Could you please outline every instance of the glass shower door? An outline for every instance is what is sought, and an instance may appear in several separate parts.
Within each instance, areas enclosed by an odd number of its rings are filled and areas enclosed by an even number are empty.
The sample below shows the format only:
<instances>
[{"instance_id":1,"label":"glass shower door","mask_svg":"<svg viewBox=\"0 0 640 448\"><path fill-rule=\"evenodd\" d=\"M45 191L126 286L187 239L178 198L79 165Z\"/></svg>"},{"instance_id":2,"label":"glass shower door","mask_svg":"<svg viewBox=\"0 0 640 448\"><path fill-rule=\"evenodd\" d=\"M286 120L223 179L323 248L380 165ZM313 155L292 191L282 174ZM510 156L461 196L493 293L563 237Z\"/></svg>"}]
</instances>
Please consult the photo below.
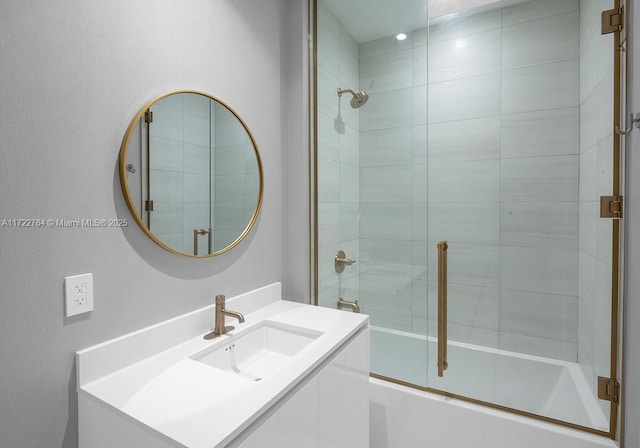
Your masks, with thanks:
<instances>
[{"instance_id":1,"label":"glass shower door","mask_svg":"<svg viewBox=\"0 0 640 448\"><path fill-rule=\"evenodd\" d=\"M514 5L451 16L429 23L428 65L427 226L429 334L438 341L429 352L428 388L597 431L609 433L610 401L598 399L599 377L611 376L612 300L612 219L600 217L600 196L612 194L614 153L614 36L600 34L600 13L615 2L559 1L532 0ZM446 352L441 337L447 332Z\"/></svg>"},{"instance_id":2,"label":"glass shower door","mask_svg":"<svg viewBox=\"0 0 640 448\"><path fill-rule=\"evenodd\" d=\"M462 2L424 2L400 14L393 0L365 25L357 12L367 8L367 1L316 0L316 161L317 172L315 304L367 314L371 320L371 373L376 377L613 437L618 406L597 397L615 391L615 385L598 378L616 378L618 220L600 217L600 196L619 195L619 137L614 131L614 110L619 110L619 72L614 34L600 35L600 11L620 6L613 0L552 0L492 1L479 8L455 10ZM408 17L423 17L409 26Z\"/></svg>"}]
</instances>

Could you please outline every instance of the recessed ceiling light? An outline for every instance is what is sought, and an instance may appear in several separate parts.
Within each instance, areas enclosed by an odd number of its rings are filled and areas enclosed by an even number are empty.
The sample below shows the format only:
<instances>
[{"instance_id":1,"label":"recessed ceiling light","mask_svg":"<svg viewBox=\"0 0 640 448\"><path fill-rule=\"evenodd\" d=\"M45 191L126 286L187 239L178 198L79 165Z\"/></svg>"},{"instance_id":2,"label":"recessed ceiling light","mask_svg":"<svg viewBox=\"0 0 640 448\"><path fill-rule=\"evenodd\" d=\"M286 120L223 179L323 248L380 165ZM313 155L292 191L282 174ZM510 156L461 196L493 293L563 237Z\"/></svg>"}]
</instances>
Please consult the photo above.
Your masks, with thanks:
<instances>
[{"instance_id":1,"label":"recessed ceiling light","mask_svg":"<svg viewBox=\"0 0 640 448\"><path fill-rule=\"evenodd\" d=\"M402 41L406 39L407 37L408 36L404 33L398 33L395 37L398 41Z\"/></svg>"}]
</instances>

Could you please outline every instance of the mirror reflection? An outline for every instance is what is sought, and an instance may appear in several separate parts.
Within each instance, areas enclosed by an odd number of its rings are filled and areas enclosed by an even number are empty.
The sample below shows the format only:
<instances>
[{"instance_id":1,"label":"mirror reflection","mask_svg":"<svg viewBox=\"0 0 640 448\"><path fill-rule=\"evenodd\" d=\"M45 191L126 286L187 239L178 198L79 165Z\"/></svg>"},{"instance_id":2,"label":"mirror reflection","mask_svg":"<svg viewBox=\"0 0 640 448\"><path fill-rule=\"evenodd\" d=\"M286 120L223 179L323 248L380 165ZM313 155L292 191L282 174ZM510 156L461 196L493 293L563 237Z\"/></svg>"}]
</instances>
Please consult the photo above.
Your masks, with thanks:
<instances>
[{"instance_id":1,"label":"mirror reflection","mask_svg":"<svg viewBox=\"0 0 640 448\"><path fill-rule=\"evenodd\" d=\"M262 193L262 172L260 156L253 137L240 117L224 103L204 93L192 91L179 91L164 95L148 103L136 116L129 127L120 153L120 177L127 204L139 225L155 242L171 252L199 257L216 255L228 251L242 240L252 227L260 208Z\"/></svg>"}]
</instances>

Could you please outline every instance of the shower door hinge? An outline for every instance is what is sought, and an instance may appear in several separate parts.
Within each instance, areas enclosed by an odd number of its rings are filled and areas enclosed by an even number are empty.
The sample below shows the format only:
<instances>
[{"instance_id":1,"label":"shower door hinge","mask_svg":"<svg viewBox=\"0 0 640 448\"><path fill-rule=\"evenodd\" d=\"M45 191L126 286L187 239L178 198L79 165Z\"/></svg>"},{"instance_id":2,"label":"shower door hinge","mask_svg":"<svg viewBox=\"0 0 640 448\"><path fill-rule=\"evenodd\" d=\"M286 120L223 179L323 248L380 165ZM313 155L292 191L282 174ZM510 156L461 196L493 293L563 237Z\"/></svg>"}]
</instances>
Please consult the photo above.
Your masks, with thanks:
<instances>
[{"instance_id":1,"label":"shower door hinge","mask_svg":"<svg viewBox=\"0 0 640 448\"><path fill-rule=\"evenodd\" d=\"M152 212L154 209L154 205L153 200L146 200L145 203L145 211L148 212Z\"/></svg>"},{"instance_id":2,"label":"shower door hinge","mask_svg":"<svg viewBox=\"0 0 640 448\"><path fill-rule=\"evenodd\" d=\"M600 217L603 218L618 218L618 219L623 217L623 196L601 196L600 201Z\"/></svg>"},{"instance_id":3,"label":"shower door hinge","mask_svg":"<svg viewBox=\"0 0 640 448\"><path fill-rule=\"evenodd\" d=\"M145 123L152 123L153 121L153 112L149 110L147 110L144 115Z\"/></svg>"},{"instance_id":4,"label":"shower door hinge","mask_svg":"<svg viewBox=\"0 0 640 448\"><path fill-rule=\"evenodd\" d=\"M620 383L614 379L598 376L598 398L600 399L609 401L617 403L619 400Z\"/></svg>"},{"instance_id":5,"label":"shower door hinge","mask_svg":"<svg viewBox=\"0 0 640 448\"><path fill-rule=\"evenodd\" d=\"M620 8L603 11L601 17L601 34L607 34L616 32L620 32L623 28L623 9L621 6Z\"/></svg>"}]
</instances>

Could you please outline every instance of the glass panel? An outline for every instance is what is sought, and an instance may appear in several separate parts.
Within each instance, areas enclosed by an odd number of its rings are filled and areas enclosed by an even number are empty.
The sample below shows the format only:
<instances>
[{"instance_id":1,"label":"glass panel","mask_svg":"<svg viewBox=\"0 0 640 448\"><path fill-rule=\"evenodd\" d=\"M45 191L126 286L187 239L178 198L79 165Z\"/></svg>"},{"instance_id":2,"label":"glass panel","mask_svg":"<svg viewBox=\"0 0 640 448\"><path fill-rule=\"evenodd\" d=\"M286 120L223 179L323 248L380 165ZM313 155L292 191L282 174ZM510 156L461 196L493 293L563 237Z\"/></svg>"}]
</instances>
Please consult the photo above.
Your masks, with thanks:
<instances>
[{"instance_id":1,"label":"glass panel","mask_svg":"<svg viewBox=\"0 0 640 448\"><path fill-rule=\"evenodd\" d=\"M427 133L426 110L427 18L425 1L404 1L404 10L392 1L372 9L370 5L338 0L318 1L317 70L318 170L318 305L336 308L339 298L352 302L358 300L361 311L371 316L372 332L371 368L373 373L426 387L427 369L427 315L426 174L426 149ZM334 258L339 249L356 262L336 273ZM402 31L407 33L403 41L394 37ZM383 21L392 17L392 29Z\"/></svg>"},{"instance_id":2,"label":"glass panel","mask_svg":"<svg viewBox=\"0 0 640 448\"><path fill-rule=\"evenodd\" d=\"M406 8L391 0L390 8L424 20L410 25L380 6L380 12L356 1L319 0L317 53L318 187L318 305L335 308L339 297L359 304L372 321L371 363L374 374L598 430L609 431L609 403L597 399L597 376L609 376L611 321L611 221L599 218L599 196L612 194L613 37L599 33L600 11L613 7L613 1L568 0L485 1L481 7L463 10L463 2L434 2L427 15L424 3L408 1ZM448 240L448 368L441 379L437 375L438 295L437 242ZM336 274L333 258L339 249L358 261ZM350 99L362 103L361 89L369 96L366 103L352 109ZM339 97L338 88L355 90ZM402 30L407 39L394 38Z\"/></svg>"}]
</instances>

